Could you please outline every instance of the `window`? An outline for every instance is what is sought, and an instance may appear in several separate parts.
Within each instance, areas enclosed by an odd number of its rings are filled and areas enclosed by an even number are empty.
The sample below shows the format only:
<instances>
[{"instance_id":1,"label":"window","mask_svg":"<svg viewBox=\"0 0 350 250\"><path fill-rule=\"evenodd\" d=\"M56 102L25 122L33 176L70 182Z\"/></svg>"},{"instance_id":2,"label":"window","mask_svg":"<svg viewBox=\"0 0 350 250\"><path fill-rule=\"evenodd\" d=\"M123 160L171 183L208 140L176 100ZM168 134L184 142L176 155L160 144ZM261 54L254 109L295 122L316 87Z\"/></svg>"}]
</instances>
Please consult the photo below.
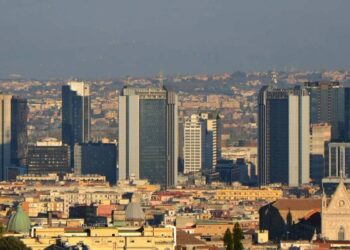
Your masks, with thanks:
<instances>
[{"instance_id":1,"label":"window","mask_svg":"<svg viewBox=\"0 0 350 250\"><path fill-rule=\"evenodd\" d=\"M338 240L342 240L341 241L345 240L345 231L343 226L341 226L338 232Z\"/></svg>"}]
</instances>

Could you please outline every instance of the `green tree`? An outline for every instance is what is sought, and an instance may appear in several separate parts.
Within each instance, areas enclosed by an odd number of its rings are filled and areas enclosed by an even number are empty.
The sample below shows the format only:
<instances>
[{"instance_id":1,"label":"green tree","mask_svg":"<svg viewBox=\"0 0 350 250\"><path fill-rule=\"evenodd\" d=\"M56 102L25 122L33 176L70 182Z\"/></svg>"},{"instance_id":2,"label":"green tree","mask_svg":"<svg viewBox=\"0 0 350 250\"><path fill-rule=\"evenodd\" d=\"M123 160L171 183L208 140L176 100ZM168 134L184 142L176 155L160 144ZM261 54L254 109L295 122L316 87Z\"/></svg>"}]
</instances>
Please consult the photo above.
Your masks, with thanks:
<instances>
[{"instance_id":1,"label":"green tree","mask_svg":"<svg viewBox=\"0 0 350 250\"><path fill-rule=\"evenodd\" d=\"M243 238L244 240L243 232L241 228L239 223L237 221L234 226L233 233L233 250L243 250L243 245L241 241Z\"/></svg>"},{"instance_id":2,"label":"green tree","mask_svg":"<svg viewBox=\"0 0 350 250\"><path fill-rule=\"evenodd\" d=\"M235 249L233 247L233 236L229 228L228 227L224 235L224 245L226 248L226 250L231 250Z\"/></svg>"},{"instance_id":3,"label":"green tree","mask_svg":"<svg viewBox=\"0 0 350 250\"><path fill-rule=\"evenodd\" d=\"M0 250L30 250L21 240L15 237L11 236L9 237L1 237L0 240Z\"/></svg>"}]
</instances>

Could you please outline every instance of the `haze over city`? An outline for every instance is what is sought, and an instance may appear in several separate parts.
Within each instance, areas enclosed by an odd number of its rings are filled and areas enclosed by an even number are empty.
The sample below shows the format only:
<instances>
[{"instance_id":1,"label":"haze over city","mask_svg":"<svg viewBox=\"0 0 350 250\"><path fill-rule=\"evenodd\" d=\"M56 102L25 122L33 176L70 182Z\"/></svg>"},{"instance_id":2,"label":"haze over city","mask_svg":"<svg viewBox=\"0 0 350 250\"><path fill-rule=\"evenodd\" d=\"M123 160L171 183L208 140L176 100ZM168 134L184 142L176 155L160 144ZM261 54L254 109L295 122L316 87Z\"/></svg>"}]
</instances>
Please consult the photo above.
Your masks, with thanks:
<instances>
[{"instance_id":1,"label":"haze over city","mask_svg":"<svg viewBox=\"0 0 350 250\"><path fill-rule=\"evenodd\" d=\"M4 79L14 75L19 75L24 78L36 78L40 79L77 77L94 79L127 76L148 76L156 74L161 69L170 74L232 72L238 70L286 70L301 69L306 70L345 69L350 67L349 55L350 31L348 27L350 20L348 13L350 2L345 0L341 1L316 0L304 1L282 1L264 0L238 1L226 0L216 1L210 0L172 1L150 0L145 1L137 0L128 1L114 0L95 1L91 0L60 1L20 0L12 1L0 0L0 78Z\"/></svg>"}]
</instances>

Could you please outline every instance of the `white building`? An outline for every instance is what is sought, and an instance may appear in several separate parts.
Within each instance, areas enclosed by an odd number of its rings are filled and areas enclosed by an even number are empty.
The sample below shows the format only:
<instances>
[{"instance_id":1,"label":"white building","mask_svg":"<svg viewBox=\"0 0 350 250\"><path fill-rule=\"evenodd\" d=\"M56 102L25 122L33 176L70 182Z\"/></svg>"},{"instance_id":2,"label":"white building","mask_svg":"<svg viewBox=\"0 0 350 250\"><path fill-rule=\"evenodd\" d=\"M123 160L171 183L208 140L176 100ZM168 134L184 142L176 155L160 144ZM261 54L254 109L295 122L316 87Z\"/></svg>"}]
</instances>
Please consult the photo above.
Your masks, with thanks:
<instances>
[{"instance_id":1,"label":"white building","mask_svg":"<svg viewBox=\"0 0 350 250\"><path fill-rule=\"evenodd\" d=\"M201 171L204 166L205 160L205 140L206 122L201 119L199 115L194 114L190 117L186 117L184 127L184 174L188 173Z\"/></svg>"}]
</instances>

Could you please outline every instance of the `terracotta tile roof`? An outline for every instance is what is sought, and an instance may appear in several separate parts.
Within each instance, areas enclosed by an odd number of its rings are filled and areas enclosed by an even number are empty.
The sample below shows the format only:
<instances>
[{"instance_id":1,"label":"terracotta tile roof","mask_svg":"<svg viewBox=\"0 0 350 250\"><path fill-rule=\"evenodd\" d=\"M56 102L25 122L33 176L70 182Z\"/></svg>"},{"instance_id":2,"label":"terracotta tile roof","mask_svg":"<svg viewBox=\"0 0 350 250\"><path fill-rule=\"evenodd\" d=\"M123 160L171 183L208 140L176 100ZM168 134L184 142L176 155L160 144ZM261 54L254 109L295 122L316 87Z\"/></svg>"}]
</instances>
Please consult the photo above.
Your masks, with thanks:
<instances>
[{"instance_id":1,"label":"terracotta tile roof","mask_svg":"<svg viewBox=\"0 0 350 250\"><path fill-rule=\"evenodd\" d=\"M279 209L280 210L319 210L321 209L321 199L279 199L274 202L273 201L273 206Z\"/></svg>"},{"instance_id":2,"label":"terracotta tile roof","mask_svg":"<svg viewBox=\"0 0 350 250\"><path fill-rule=\"evenodd\" d=\"M181 230L177 230L176 237L177 246L178 245L183 246L188 245L206 246L205 242L198 239L194 237L194 235L189 234Z\"/></svg>"}]
</instances>

